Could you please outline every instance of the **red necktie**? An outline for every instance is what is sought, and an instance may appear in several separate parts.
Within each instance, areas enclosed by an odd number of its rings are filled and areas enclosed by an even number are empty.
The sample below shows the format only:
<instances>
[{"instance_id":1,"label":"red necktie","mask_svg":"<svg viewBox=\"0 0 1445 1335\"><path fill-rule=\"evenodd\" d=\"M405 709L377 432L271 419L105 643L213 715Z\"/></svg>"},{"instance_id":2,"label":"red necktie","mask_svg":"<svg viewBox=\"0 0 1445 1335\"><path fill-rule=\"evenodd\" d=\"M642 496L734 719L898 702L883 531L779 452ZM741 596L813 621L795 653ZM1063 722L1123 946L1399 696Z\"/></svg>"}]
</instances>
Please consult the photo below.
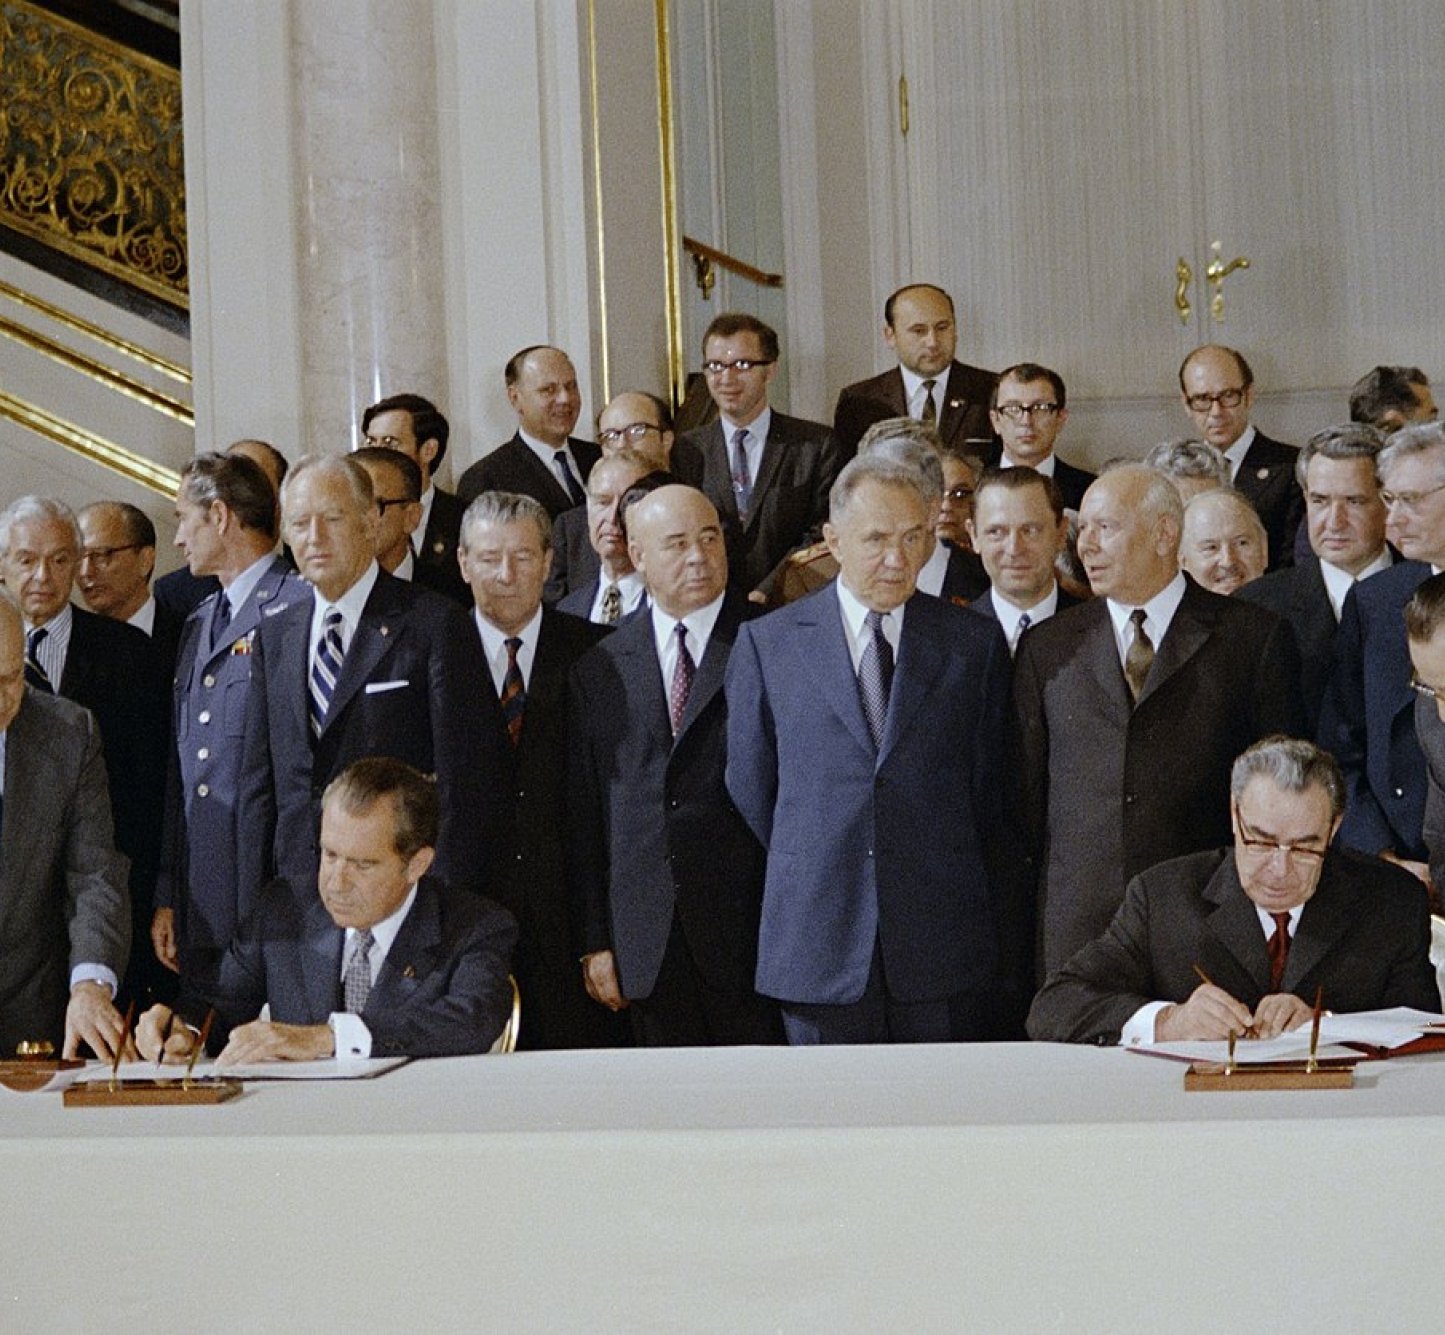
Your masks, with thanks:
<instances>
[{"instance_id":1,"label":"red necktie","mask_svg":"<svg viewBox=\"0 0 1445 1335\"><path fill-rule=\"evenodd\" d=\"M1279 991L1286 966L1291 940L1289 929L1290 915L1288 911L1270 914L1275 923L1275 931L1269 939L1268 948L1271 970L1270 992L1274 993Z\"/></svg>"}]
</instances>

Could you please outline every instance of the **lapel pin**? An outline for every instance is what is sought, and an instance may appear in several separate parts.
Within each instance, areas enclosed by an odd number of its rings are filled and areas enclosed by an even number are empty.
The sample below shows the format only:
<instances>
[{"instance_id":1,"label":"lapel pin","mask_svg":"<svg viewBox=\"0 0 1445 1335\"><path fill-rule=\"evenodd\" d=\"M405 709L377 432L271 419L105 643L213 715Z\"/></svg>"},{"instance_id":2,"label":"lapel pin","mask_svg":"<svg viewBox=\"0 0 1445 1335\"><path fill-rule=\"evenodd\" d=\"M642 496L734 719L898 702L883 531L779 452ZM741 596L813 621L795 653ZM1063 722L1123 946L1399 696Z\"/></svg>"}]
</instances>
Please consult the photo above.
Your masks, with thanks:
<instances>
[{"instance_id":1,"label":"lapel pin","mask_svg":"<svg viewBox=\"0 0 1445 1335\"><path fill-rule=\"evenodd\" d=\"M444 555L445 551L445 542L439 539L433 542L432 549L434 554L438 556Z\"/></svg>"},{"instance_id":2,"label":"lapel pin","mask_svg":"<svg viewBox=\"0 0 1445 1335\"><path fill-rule=\"evenodd\" d=\"M379 629L380 634L386 637L389 633L389 625L383 624Z\"/></svg>"},{"instance_id":3,"label":"lapel pin","mask_svg":"<svg viewBox=\"0 0 1445 1335\"><path fill-rule=\"evenodd\" d=\"M948 407L951 409L957 409L962 407L964 403L963 399L953 398L948 401Z\"/></svg>"},{"instance_id":4,"label":"lapel pin","mask_svg":"<svg viewBox=\"0 0 1445 1335\"><path fill-rule=\"evenodd\" d=\"M402 977L409 979L414 979L416 975L414 967L409 963L402 971Z\"/></svg>"},{"instance_id":5,"label":"lapel pin","mask_svg":"<svg viewBox=\"0 0 1445 1335\"><path fill-rule=\"evenodd\" d=\"M1256 476L1261 481L1266 480L1270 475L1270 469L1267 467L1261 467L1257 469Z\"/></svg>"}]
</instances>

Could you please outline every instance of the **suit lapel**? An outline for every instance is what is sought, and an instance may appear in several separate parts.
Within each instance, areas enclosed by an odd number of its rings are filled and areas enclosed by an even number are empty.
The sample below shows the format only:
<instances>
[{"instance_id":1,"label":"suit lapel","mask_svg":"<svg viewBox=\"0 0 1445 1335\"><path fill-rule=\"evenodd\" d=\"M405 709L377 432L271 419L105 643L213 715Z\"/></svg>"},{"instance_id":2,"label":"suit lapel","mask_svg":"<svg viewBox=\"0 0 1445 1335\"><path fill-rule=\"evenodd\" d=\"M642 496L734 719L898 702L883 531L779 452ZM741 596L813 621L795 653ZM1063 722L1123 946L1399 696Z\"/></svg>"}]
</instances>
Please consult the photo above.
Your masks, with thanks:
<instances>
[{"instance_id":1,"label":"suit lapel","mask_svg":"<svg viewBox=\"0 0 1445 1335\"><path fill-rule=\"evenodd\" d=\"M783 457L790 444L790 434L786 419L774 410L770 421L769 429L756 477L753 482L751 502L745 530L750 530L756 525L762 506L761 501L776 484L776 479L782 465Z\"/></svg>"},{"instance_id":2,"label":"suit lapel","mask_svg":"<svg viewBox=\"0 0 1445 1335\"><path fill-rule=\"evenodd\" d=\"M1138 702L1141 707L1167 680L1178 672L1208 639L1214 624L1213 617L1205 615L1199 605L1197 586L1188 581L1184 595L1159 647Z\"/></svg>"},{"instance_id":3,"label":"suit lapel","mask_svg":"<svg viewBox=\"0 0 1445 1335\"><path fill-rule=\"evenodd\" d=\"M946 666L946 655L938 636L930 633L931 613L937 610L925 601L926 596L910 598L904 617L898 657L890 693L889 705L879 751L879 764L883 763L931 692Z\"/></svg>"},{"instance_id":4,"label":"suit lapel","mask_svg":"<svg viewBox=\"0 0 1445 1335\"><path fill-rule=\"evenodd\" d=\"M213 620L219 607L219 594L207 598L197 619L200 623L197 660L207 667L215 660L231 653L237 644L245 640L248 653L257 627L285 585L288 572L283 562L275 558L241 608L235 611L222 639L214 650L210 650Z\"/></svg>"},{"instance_id":5,"label":"suit lapel","mask_svg":"<svg viewBox=\"0 0 1445 1335\"><path fill-rule=\"evenodd\" d=\"M793 642L807 675L815 682L823 697L863 748L871 753L874 746L863 710L837 595L836 580L817 595L797 604L797 634Z\"/></svg>"},{"instance_id":6,"label":"suit lapel","mask_svg":"<svg viewBox=\"0 0 1445 1335\"><path fill-rule=\"evenodd\" d=\"M1215 983L1249 1005L1269 991L1270 967L1267 943L1255 907L1240 885L1231 850L1225 857L1206 888L1204 896L1216 905L1207 918L1208 929L1223 949L1224 956L1203 950L1211 958L1200 963ZM1231 968L1250 982L1253 991L1249 994L1228 976Z\"/></svg>"},{"instance_id":7,"label":"suit lapel","mask_svg":"<svg viewBox=\"0 0 1445 1335\"><path fill-rule=\"evenodd\" d=\"M571 495L563 486L552 467L546 466L518 433L513 438L523 470L531 473L534 480L534 485L549 491L563 510L572 508L574 503Z\"/></svg>"},{"instance_id":8,"label":"suit lapel","mask_svg":"<svg viewBox=\"0 0 1445 1335\"><path fill-rule=\"evenodd\" d=\"M725 598L715 623L701 662L697 666L693 683L674 744L680 744L688 730L722 688L728 659L735 639L740 617L731 595Z\"/></svg>"},{"instance_id":9,"label":"suit lapel","mask_svg":"<svg viewBox=\"0 0 1445 1335\"><path fill-rule=\"evenodd\" d=\"M721 419L716 419L707 426L707 434L702 442L705 476L710 471L717 480L709 494L725 522L737 529L742 528L732 483L731 462L729 458L727 437Z\"/></svg>"},{"instance_id":10,"label":"suit lapel","mask_svg":"<svg viewBox=\"0 0 1445 1335\"><path fill-rule=\"evenodd\" d=\"M647 727L667 749L673 745L669 704L663 683L654 634L653 620L649 612L640 611L628 617L603 641L616 655L620 672L627 684L627 695L636 702L637 709L628 722Z\"/></svg>"},{"instance_id":11,"label":"suit lapel","mask_svg":"<svg viewBox=\"0 0 1445 1335\"><path fill-rule=\"evenodd\" d=\"M1288 955L1281 986L1283 991L1293 991L1318 966L1351 925L1347 897L1337 879L1333 861L1328 857L1315 893L1305 904ZM1330 998L1324 997L1324 1004L1328 1005Z\"/></svg>"},{"instance_id":12,"label":"suit lapel","mask_svg":"<svg viewBox=\"0 0 1445 1335\"><path fill-rule=\"evenodd\" d=\"M390 577L382 571L367 601L345 656L323 727L323 733L339 717L363 684L371 680L378 665L389 652L404 628L405 609L394 600Z\"/></svg>"},{"instance_id":13,"label":"suit lapel","mask_svg":"<svg viewBox=\"0 0 1445 1335\"><path fill-rule=\"evenodd\" d=\"M405 1006L420 984L420 980L433 971L435 954L441 938L440 907L434 888L425 881L419 883L415 901L402 923L374 981L364 1012L370 1014L375 1006L379 1012L392 1013Z\"/></svg>"},{"instance_id":14,"label":"suit lapel","mask_svg":"<svg viewBox=\"0 0 1445 1335\"><path fill-rule=\"evenodd\" d=\"M1122 668L1112 619L1105 599L1097 598L1089 604L1090 613L1094 618L1094 624L1088 632L1088 644L1082 657L1087 671L1105 698L1118 710L1121 717L1127 720L1129 714L1134 707Z\"/></svg>"}]
</instances>

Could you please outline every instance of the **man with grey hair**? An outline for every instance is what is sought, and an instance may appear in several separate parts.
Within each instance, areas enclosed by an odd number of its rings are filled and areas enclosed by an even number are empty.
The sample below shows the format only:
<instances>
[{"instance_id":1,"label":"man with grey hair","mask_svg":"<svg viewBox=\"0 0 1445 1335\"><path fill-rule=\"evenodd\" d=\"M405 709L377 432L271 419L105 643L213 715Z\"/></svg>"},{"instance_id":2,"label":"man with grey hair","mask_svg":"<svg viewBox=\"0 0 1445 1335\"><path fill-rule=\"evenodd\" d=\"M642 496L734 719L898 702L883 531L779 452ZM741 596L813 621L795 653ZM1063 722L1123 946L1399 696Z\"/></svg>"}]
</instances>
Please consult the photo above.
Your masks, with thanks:
<instances>
[{"instance_id":1,"label":"man with grey hair","mask_svg":"<svg viewBox=\"0 0 1445 1335\"><path fill-rule=\"evenodd\" d=\"M112 1001L125 968L130 936L124 862L113 846L100 737L93 716L73 703L25 683L25 637L20 608L13 594L0 589L0 801L5 809L0 831L0 1053L11 1057L21 1041L50 1041L59 1055L75 1056L82 1041L106 1060L120 1044L123 1023Z\"/></svg>"},{"instance_id":2,"label":"man with grey hair","mask_svg":"<svg viewBox=\"0 0 1445 1335\"><path fill-rule=\"evenodd\" d=\"M728 671L728 790L768 854L757 973L758 991L780 1000L790 1043L944 1041L990 1037L1017 997L1027 972L1026 936L1003 864L1004 723L1010 656L998 627L938 599L916 596L917 577L929 550L939 497L917 468L865 453L848 464L834 484L824 536L840 567L834 583L740 630Z\"/></svg>"},{"instance_id":3,"label":"man with grey hair","mask_svg":"<svg viewBox=\"0 0 1445 1335\"><path fill-rule=\"evenodd\" d=\"M1297 469L1306 504L1306 522L1300 528L1308 540L1308 551L1297 554L1294 566L1270 573L1240 589L1237 596L1270 610L1290 621L1300 649L1302 694L1309 734L1313 737L1318 727L1322 699L1329 678L1338 626L1345 599L1355 584L1389 567L1393 559L1385 540L1386 513L1374 464L1385 438L1371 426L1351 422L1315 433L1301 450Z\"/></svg>"},{"instance_id":4,"label":"man with grey hair","mask_svg":"<svg viewBox=\"0 0 1445 1335\"><path fill-rule=\"evenodd\" d=\"M392 756L436 777L443 818L436 848L436 871L462 890L482 888L482 832L487 793L480 700L486 671L476 633L456 603L382 572L375 557L378 513L370 476L348 456L310 455L291 468L281 489L283 528L312 597L295 598L263 619L251 648L251 676L238 795L238 884L257 889L276 873L298 887L315 883L319 859L320 797L327 783L353 760L372 755Z\"/></svg>"},{"instance_id":5,"label":"man with grey hair","mask_svg":"<svg viewBox=\"0 0 1445 1335\"><path fill-rule=\"evenodd\" d=\"M165 764L167 698L154 644L142 630L70 604L83 544L79 523L70 508L59 500L31 495L16 499L0 516L0 575L21 606L25 633L25 680L35 690L59 695L91 710L100 729L117 847L130 861L129 880L136 942L122 998L167 986L169 980L146 945L160 858Z\"/></svg>"},{"instance_id":6,"label":"man with grey hair","mask_svg":"<svg viewBox=\"0 0 1445 1335\"><path fill-rule=\"evenodd\" d=\"M1178 568L1181 503L1170 481L1154 469L1135 464L1107 469L1089 489L1080 508L1079 553L1096 598L1049 618L1020 641L1014 676L1023 813L1037 879L1044 970L1051 973L1108 926L1130 879L1158 861L1220 845L1227 838L1226 802L1229 768L1238 752L1269 733L1298 731L1298 654L1288 625L1265 610L1205 591Z\"/></svg>"},{"instance_id":7,"label":"man with grey hair","mask_svg":"<svg viewBox=\"0 0 1445 1335\"><path fill-rule=\"evenodd\" d=\"M1233 765L1229 806L1234 846L1195 853L1154 866L1133 878L1111 924L1053 974L1033 1003L1027 1028L1034 1039L1104 1044L1225 1039L1230 1036L1270 1038L1309 1022L1317 995L1335 1013L1405 1007L1435 1012L1441 1003L1429 957L1430 925L1427 899L1418 881L1378 860L1331 847L1344 809L1344 782L1331 755L1304 740L1272 736L1244 752Z\"/></svg>"},{"instance_id":8,"label":"man with grey hair","mask_svg":"<svg viewBox=\"0 0 1445 1335\"><path fill-rule=\"evenodd\" d=\"M1425 763L1412 725L1413 697L1402 610L1417 587L1445 562L1445 426L1432 422L1406 427L1390 436L1376 463L1387 513L1386 534L1405 559L1351 589L1344 602L1331 677L1321 706L1319 741L1339 759L1350 796L1340 840L1350 847L1400 860L1423 879L1428 875L1422 830L1426 793Z\"/></svg>"},{"instance_id":9,"label":"man with grey hair","mask_svg":"<svg viewBox=\"0 0 1445 1335\"><path fill-rule=\"evenodd\" d=\"M1177 439L1157 444L1148 451L1141 462L1160 471L1171 479L1185 504L1195 495L1204 491L1229 486L1229 466L1223 455L1212 445L1198 439Z\"/></svg>"},{"instance_id":10,"label":"man with grey hair","mask_svg":"<svg viewBox=\"0 0 1445 1335\"><path fill-rule=\"evenodd\" d=\"M1226 596L1265 573L1268 538L1261 520L1250 502L1239 493L1230 488L1205 491L1186 502L1180 550L1180 567L1207 589Z\"/></svg>"}]
</instances>

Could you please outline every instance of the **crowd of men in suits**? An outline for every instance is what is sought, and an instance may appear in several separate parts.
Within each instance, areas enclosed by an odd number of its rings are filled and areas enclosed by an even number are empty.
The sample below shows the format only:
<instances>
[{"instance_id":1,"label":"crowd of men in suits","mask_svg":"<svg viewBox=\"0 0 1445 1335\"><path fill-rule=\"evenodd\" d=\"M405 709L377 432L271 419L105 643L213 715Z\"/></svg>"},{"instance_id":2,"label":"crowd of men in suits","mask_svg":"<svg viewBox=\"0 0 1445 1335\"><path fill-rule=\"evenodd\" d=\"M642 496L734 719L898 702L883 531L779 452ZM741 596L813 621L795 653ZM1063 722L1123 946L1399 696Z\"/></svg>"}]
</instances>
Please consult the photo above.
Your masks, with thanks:
<instances>
[{"instance_id":1,"label":"crowd of men in suits","mask_svg":"<svg viewBox=\"0 0 1445 1335\"><path fill-rule=\"evenodd\" d=\"M19 497L0 516L0 1050L34 1038L108 1055L121 1041L120 1007L138 1001L142 1054L184 1056L210 1006L223 1059L487 1051L520 993L522 1047L979 1040L1023 1035L1111 1041L1276 1031L1302 1018L1296 1000L1323 980L1351 1005L1439 1005L1428 968L1428 893L1445 852L1445 578L1445 442L1423 374L1381 366L1355 386L1350 419L1294 450L1255 429L1253 372L1239 351L1210 344L1184 359L1178 391L1198 434L1088 473L1055 453L1069 413L1062 376L1029 361L995 373L959 363L949 294L917 283L888 298L882 332L899 365L841 391L832 427L773 410L778 336L750 314L719 315L701 343L713 419L680 433L664 400L629 390L603 406L593 442L574 435L582 396L564 350L524 347L503 372L517 434L464 471L455 497L437 486L449 423L427 398L403 392L366 409L355 451L287 458L260 440L197 456L183 471L176 510L184 568L152 584L156 532L134 506Z\"/></svg>"}]
</instances>

